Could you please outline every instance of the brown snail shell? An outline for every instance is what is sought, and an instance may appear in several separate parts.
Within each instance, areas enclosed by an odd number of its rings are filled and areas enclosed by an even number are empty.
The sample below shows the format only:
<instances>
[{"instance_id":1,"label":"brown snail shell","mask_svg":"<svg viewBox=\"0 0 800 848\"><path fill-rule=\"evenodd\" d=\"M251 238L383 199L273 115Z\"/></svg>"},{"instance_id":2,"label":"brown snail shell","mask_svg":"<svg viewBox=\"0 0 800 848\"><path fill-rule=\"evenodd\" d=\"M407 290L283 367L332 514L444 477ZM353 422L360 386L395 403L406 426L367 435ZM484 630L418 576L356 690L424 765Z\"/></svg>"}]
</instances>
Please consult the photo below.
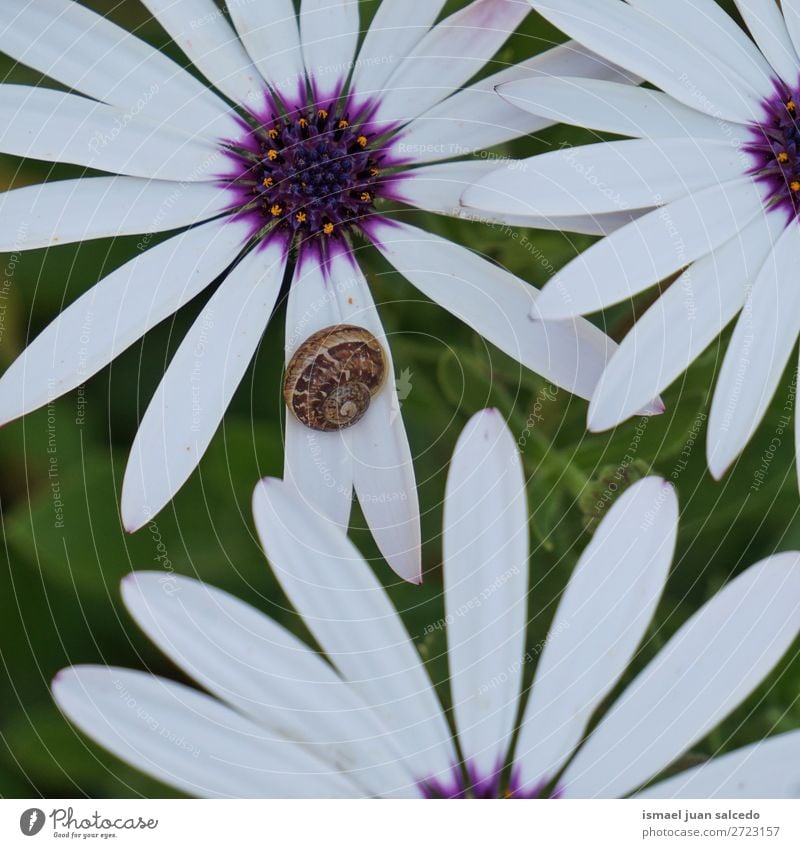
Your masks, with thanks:
<instances>
[{"instance_id":1,"label":"brown snail shell","mask_svg":"<svg viewBox=\"0 0 800 848\"><path fill-rule=\"evenodd\" d=\"M377 393L385 381L387 370L386 356L378 340L366 328L343 324L327 327L313 334L303 342L288 363L283 385L284 400L296 419L311 429L322 431L334 431L350 427L362 418L369 406L371 397Z\"/></svg>"}]
</instances>

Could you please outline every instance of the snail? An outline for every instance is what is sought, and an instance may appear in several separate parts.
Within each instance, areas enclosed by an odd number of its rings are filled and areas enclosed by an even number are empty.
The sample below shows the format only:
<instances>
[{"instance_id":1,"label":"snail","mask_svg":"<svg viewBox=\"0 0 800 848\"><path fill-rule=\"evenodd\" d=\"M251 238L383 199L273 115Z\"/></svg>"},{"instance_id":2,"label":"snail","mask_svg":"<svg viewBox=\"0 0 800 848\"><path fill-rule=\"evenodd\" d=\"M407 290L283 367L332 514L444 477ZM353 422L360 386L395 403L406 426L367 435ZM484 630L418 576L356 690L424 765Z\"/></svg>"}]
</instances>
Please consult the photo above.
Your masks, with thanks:
<instances>
[{"instance_id":1,"label":"snail","mask_svg":"<svg viewBox=\"0 0 800 848\"><path fill-rule=\"evenodd\" d=\"M296 419L309 428L320 431L333 431L347 428L359 421L367 411L372 397L379 391L385 380L387 369L386 355L377 339L366 328L343 324L327 327L313 334L301 344L288 363L283 385L284 400Z\"/></svg>"}]
</instances>

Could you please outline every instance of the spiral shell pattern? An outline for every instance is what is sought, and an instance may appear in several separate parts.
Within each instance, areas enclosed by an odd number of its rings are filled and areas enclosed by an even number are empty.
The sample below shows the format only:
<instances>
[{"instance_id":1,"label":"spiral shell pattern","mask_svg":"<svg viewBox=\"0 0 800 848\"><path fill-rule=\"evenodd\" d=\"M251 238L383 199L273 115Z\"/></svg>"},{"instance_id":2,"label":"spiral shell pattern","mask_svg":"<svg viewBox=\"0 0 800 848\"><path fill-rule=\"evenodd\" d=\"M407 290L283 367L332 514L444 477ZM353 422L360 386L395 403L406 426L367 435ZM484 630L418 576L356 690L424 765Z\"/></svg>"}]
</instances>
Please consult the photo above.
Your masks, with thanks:
<instances>
[{"instance_id":1,"label":"spiral shell pattern","mask_svg":"<svg viewBox=\"0 0 800 848\"><path fill-rule=\"evenodd\" d=\"M361 327L343 324L327 327L313 334L301 344L288 363L283 386L284 400L296 419L309 428L320 431L335 431L350 427L362 418L369 406L371 398L379 391L385 381L387 370L386 356L380 343L369 331Z\"/></svg>"}]
</instances>

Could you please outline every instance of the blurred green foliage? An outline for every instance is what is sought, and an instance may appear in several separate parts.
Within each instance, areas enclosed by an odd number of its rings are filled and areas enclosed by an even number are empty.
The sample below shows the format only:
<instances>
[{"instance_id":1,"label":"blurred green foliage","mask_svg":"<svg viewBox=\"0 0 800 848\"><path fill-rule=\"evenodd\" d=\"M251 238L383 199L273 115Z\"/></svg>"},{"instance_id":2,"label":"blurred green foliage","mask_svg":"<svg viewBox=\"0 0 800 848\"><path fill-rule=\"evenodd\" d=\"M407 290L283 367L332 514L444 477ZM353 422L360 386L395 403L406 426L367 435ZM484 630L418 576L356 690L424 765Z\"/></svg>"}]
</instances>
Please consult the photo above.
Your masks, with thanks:
<instances>
[{"instance_id":1,"label":"blurred green foliage","mask_svg":"<svg viewBox=\"0 0 800 848\"><path fill-rule=\"evenodd\" d=\"M134 626L119 600L119 579L131 569L173 569L233 591L302 635L306 632L282 595L258 548L248 507L253 485L261 476L282 474L282 408L280 397L283 307L279 310L207 456L171 506L135 536L123 533L117 507L122 472L138 421L172 353L207 294L135 345L81 389L0 432L0 495L3 537L0 573L0 796L169 796L171 792L115 760L72 729L50 701L49 682L57 669L72 663L100 662L149 669L158 674L180 677ZM532 647L544 638L557 601L598 517L613 499L608 483L644 473L659 473L676 484L683 513L678 551L666 594L634 668L639 669L695 610L737 572L771 552L800 546L797 485L791 434L775 443L776 429L794 374L787 373L769 414L732 472L717 484L704 468L704 418L726 340L719 341L664 395L668 412L656 419L635 419L607 434L585 432L586 404L520 368L415 290L368 249L360 252L391 340L396 367L412 374L403 412L415 456L423 516L425 584L420 588L397 584L355 511L352 534L388 586L446 699L445 640L439 631L424 639L425 626L441 617L441 509L448 459L468 416L489 404L499 407L519 442L529 481L532 538L529 641ZM9 284L0 343L0 366L5 367L63 307L107 272L136 254L136 237L0 257ZM800 726L800 659L793 650L775 674L695 751L702 756ZM422 215L424 226L460 242L540 286L549 273L517 239L487 226ZM89 4L183 61L136 0ZM533 14L496 60L508 64L547 48L559 35ZM0 158L0 183L7 188L76 174L74 169ZM592 242L586 237L531 231L524 233L556 269ZM597 137L593 133L558 127L499 149L498 154L530 155L564 139L577 144ZM609 311L599 321L618 340L651 294ZM39 75L5 61L1 69L7 81L35 83ZM63 514L60 521L54 503L50 460L55 455ZM752 489L766 450L775 450L761 485Z\"/></svg>"}]
</instances>

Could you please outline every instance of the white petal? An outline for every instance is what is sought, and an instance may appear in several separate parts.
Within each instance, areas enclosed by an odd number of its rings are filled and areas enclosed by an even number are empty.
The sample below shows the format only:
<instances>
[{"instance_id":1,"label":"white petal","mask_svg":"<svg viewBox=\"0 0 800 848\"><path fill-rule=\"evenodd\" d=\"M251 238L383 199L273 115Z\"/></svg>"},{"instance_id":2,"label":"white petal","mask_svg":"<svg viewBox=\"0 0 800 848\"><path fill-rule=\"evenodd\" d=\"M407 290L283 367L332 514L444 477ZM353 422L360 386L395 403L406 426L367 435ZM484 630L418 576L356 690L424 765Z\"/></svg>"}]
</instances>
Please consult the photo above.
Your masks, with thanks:
<instances>
[{"instance_id":1,"label":"white petal","mask_svg":"<svg viewBox=\"0 0 800 848\"><path fill-rule=\"evenodd\" d=\"M153 247L108 275L65 309L25 350L0 378L0 421L6 422L32 411L80 385L157 324L190 300L226 269L241 249L249 233L247 224L224 221L206 223Z\"/></svg>"},{"instance_id":2,"label":"white petal","mask_svg":"<svg viewBox=\"0 0 800 848\"><path fill-rule=\"evenodd\" d=\"M269 2L237 2L229 4L228 9L235 26L250 56L264 78L277 91L291 101L291 105L299 105L294 101L305 101L305 73L297 21L293 0L269 0Z\"/></svg>"},{"instance_id":3,"label":"white petal","mask_svg":"<svg viewBox=\"0 0 800 848\"><path fill-rule=\"evenodd\" d=\"M689 367L738 312L744 302L748 288L762 267L783 225L781 218L773 215L759 216L729 242L696 262L668 288L637 322L623 341L604 372L589 408L588 425L591 430L600 431L613 427L633 414L650 399L657 396Z\"/></svg>"},{"instance_id":4,"label":"white petal","mask_svg":"<svg viewBox=\"0 0 800 848\"><path fill-rule=\"evenodd\" d=\"M289 292L285 333L285 349L287 362L307 338L319 330L342 322L339 300L335 288L323 272L322 264L315 256L307 253L301 255L296 267Z\"/></svg>"},{"instance_id":5,"label":"white petal","mask_svg":"<svg viewBox=\"0 0 800 848\"><path fill-rule=\"evenodd\" d=\"M532 7L570 36L601 55L651 82L681 102L722 119L745 123L762 118L761 99L771 94L771 90L760 91L757 87L760 78L753 79L743 70L722 61L708 50L701 33L697 34L696 45L665 27L638 10L617 0L530 0Z\"/></svg>"},{"instance_id":6,"label":"white petal","mask_svg":"<svg viewBox=\"0 0 800 848\"><path fill-rule=\"evenodd\" d=\"M789 36L783 16L775 0L734 0L737 8L749 30L761 51L777 73L785 82L794 83L800 73L800 61Z\"/></svg>"},{"instance_id":7,"label":"white petal","mask_svg":"<svg viewBox=\"0 0 800 848\"><path fill-rule=\"evenodd\" d=\"M43 88L0 84L0 152L54 162L69 163L121 174L178 181L199 181L216 179L224 164L220 149L209 140L189 136L167 124L156 125L140 117L129 117L116 108L81 97Z\"/></svg>"},{"instance_id":8,"label":"white petal","mask_svg":"<svg viewBox=\"0 0 800 848\"><path fill-rule=\"evenodd\" d=\"M503 234L508 236L508 227L520 227L584 233L592 235L606 235L633 221L644 212L638 210L596 215L541 218L533 215L516 215L474 212L462 206L460 200L464 192L476 181L481 179L496 168L496 162L489 159L439 163L423 166L399 173L391 186L392 196L401 201L428 211L480 222L493 227ZM511 238L519 239L521 234L517 234Z\"/></svg>"},{"instance_id":9,"label":"white petal","mask_svg":"<svg viewBox=\"0 0 800 848\"><path fill-rule=\"evenodd\" d=\"M433 161L472 153L539 130L551 125L552 121L511 106L496 95L496 88L514 80L530 78L546 78L552 75L567 75L619 81L631 81L620 69L573 42L569 42L546 51L525 62L504 69L454 94L415 119L397 135L388 150L400 158L410 157L415 162Z\"/></svg>"},{"instance_id":10,"label":"white petal","mask_svg":"<svg viewBox=\"0 0 800 848\"><path fill-rule=\"evenodd\" d=\"M382 554L394 571L403 579L415 583L422 581L420 513L412 457L396 390L394 368L390 348L366 281L360 269L349 253L335 253L326 269L331 288L336 291L343 320L366 328L379 340L387 357L388 372L385 384L372 399L368 410L360 422L343 432L353 461L354 485L362 512Z\"/></svg>"},{"instance_id":11,"label":"white petal","mask_svg":"<svg viewBox=\"0 0 800 848\"><path fill-rule=\"evenodd\" d=\"M232 798L357 797L361 794L353 783L293 742L281 739L213 699L190 688L152 675L112 667L78 666L60 672L53 682L53 694L59 707L84 733L125 761L157 779L198 797L227 797Z\"/></svg>"},{"instance_id":12,"label":"white petal","mask_svg":"<svg viewBox=\"0 0 800 848\"><path fill-rule=\"evenodd\" d=\"M280 290L287 259L287 246L282 239L274 239L265 246L254 249L232 270L207 303L178 348L142 419L132 447L123 483L121 509L123 524L130 533L137 530L149 521L170 501L195 469L209 445L262 337Z\"/></svg>"},{"instance_id":13,"label":"white petal","mask_svg":"<svg viewBox=\"0 0 800 848\"><path fill-rule=\"evenodd\" d=\"M781 7L786 26L796 53L800 55L800 0L781 0ZM790 84L795 84L796 80L794 78L790 78L786 81Z\"/></svg>"},{"instance_id":14,"label":"white petal","mask_svg":"<svg viewBox=\"0 0 800 848\"><path fill-rule=\"evenodd\" d=\"M249 605L224 592L191 579L154 572L138 572L123 580L122 591L125 604L138 624L170 660L212 694L278 736L293 739L337 771L342 771L368 795L386 795L411 789L412 796L416 794L412 775L406 770L385 729L370 710L323 659L286 630Z\"/></svg>"},{"instance_id":15,"label":"white petal","mask_svg":"<svg viewBox=\"0 0 800 848\"><path fill-rule=\"evenodd\" d=\"M353 463L343 434L339 432L318 432L301 423L287 410L285 422L284 445L284 478L314 511L320 521L327 519L345 529L349 526L353 492Z\"/></svg>"},{"instance_id":16,"label":"white petal","mask_svg":"<svg viewBox=\"0 0 800 848\"><path fill-rule=\"evenodd\" d=\"M361 96L373 97L381 92L384 84L392 72L408 55L435 22L445 4L445 0L406 0L402 3L380 2L361 47L353 74L351 88Z\"/></svg>"},{"instance_id":17,"label":"white petal","mask_svg":"<svg viewBox=\"0 0 800 848\"><path fill-rule=\"evenodd\" d=\"M284 460L284 478L317 514L319 520L329 519L344 529L349 525L352 502L353 465L344 431L320 432L304 426L287 408L286 417ZM285 331L285 350L287 363L305 340L314 333L324 328L343 323L335 289L324 275L319 261L301 257L296 266L288 297Z\"/></svg>"},{"instance_id":18,"label":"white petal","mask_svg":"<svg viewBox=\"0 0 800 848\"><path fill-rule=\"evenodd\" d=\"M582 215L651 207L675 200L701 189L743 176L750 166L736 148L724 142L684 138L661 140L637 139L564 148L524 160L509 162L465 192L463 201L466 206L492 212L541 216Z\"/></svg>"},{"instance_id":19,"label":"white petal","mask_svg":"<svg viewBox=\"0 0 800 848\"><path fill-rule=\"evenodd\" d=\"M682 104L664 93L620 83L576 77L539 78L522 79L499 86L498 93L511 104L553 122L562 122L610 133L648 139L689 138L748 141L748 130L738 125L724 125L705 114Z\"/></svg>"},{"instance_id":20,"label":"white petal","mask_svg":"<svg viewBox=\"0 0 800 848\"><path fill-rule=\"evenodd\" d=\"M358 431L347 434L353 460L354 485L359 503L368 525L382 554L397 575L404 580L417 584L422 582L420 513L411 452L395 393L390 390L383 390L372 399L369 413L359 424Z\"/></svg>"},{"instance_id":21,"label":"white petal","mask_svg":"<svg viewBox=\"0 0 800 848\"><path fill-rule=\"evenodd\" d=\"M678 631L650 664L634 680L591 735L563 776L566 797L622 797L656 774L703 737L748 696L758 686L795 639L800 629L800 553L787 552L765 559L728 584Z\"/></svg>"},{"instance_id":22,"label":"white petal","mask_svg":"<svg viewBox=\"0 0 800 848\"><path fill-rule=\"evenodd\" d=\"M253 509L257 531L278 580L321 647L346 680L376 712L392 734L416 778L448 777L456 757L449 731L431 682L403 625L379 581L341 530L320 522L284 483L270 479L262 481L255 491Z\"/></svg>"},{"instance_id":23,"label":"white petal","mask_svg":"<svg viewBox=\"0 0 800 848\"><path fill-rule=\"evenodd\" d=\"M793 283L796 258L800 249L800 231L794 222L781 235L760 271L741 313L728 347L715 390L709 419L707 448L709 468L714 476L719 479L748 442L757 428L775 391L800 331L800 293Z\"/></svg>"},{"instance_id":24,"label":"white petal","mask_svg":"<svg viewBox=\"0 0 800 848\"><path fill-rule=\"evenodd\" d=\"M499 85L526 78L543 78L563 76L582 77L637 85L642 80L575 41L567 41L544 51L521 63L510 65L475 85L485 84L485 90L490 91Z\"/></svg>"},{"instance_id":25,"label":"white petal","mask_svg":"<svg viewBox=\"0 0 800 848\"><path fill-rule=\"evenodd\" d=\"M212 0L143 0L144 4L185 54L213 85L232 100L250 109L264 106L264 80L251 62L238 37L219 8Z\"/></svg>"},{"instance_id":26,"label":"white petal","mask_svg":"<svg viewBox=\"0 0 800 848\"><path fill-rule=\"evenodd\" d=\"M359 0L301 0L300 21L300 33L305 66L318 103L335 98L340 94L352 68L359 32Z\"/></svg>"},{"instance_id":27,"label":"white petal","mask_svg":"<svg viewBox=\"0 0 800 848\"><path fill-rule=\"evenodd\" d=\"M713 0L670 0L669 4L658 0L628 0L629 4L662 24L688 44L696 43L696 48L741 73L762 95L769 96L773 91L774 72L752 41L732 18Z\"/></svg>"},{"instance_id":28,"label":"white petal","mask_svg":"<svg viewBox=\"0 0 800 848\"><path fill-rule=\"evenodd\" d=\"M653 476L635 484L614 503L579 560L556 613L536 672L515 755L517 778L523 789L532 789L553 779L580 741L591 716L622 676L649 626L666 581L675 548L678 524L678 503L673 487Z\"/></svg>"},{"instance_id":29,"label":"white petal","mask_svg":"<svg viewBox=\"0 0 800 848\"><path fill-rule=\"evenodd\" d=\"M449 311L507 354L552 382L582 397L591 397L598 380L614 349L613 341L585 320L548 322L535 321L528 318L537 293L533 287L460 245L410 226L393 222L375 224L372 230L376 246L393 266L424 294Z\"/></svg>"},{"instance_id":30,"label":"white petal","mask_svg":"<svg viewBox=\"0 0 800 848\"><path fill-rule=\"evenodd\" d=\"M776 799L800 797L800 776L797 765L800 760L800 730L775 736L721 756L715 756L707 762L658 783L638 794L639 798L665 798Z\"/></svg>"},{"instance_id":31,"label":"white petal","mask_svg":"<svg viewBox=\"0 0 800 848\"><path fill-rule=\"evenodd\" d=\"M518 216L492 213L491 217L462 208L460 217L469 220L475 220L496 226L500 224L560 232L567 232L598 236L610 235L645 214L647 210L634 210L583 216L567 216L540 218L535 216L520 215Z\"/></svg>"},{"instance_id":32,"label":"white petal","mask_svg":"<svg viewBox=\"0 0 800 848\"><path fill-rule=\"evenodd\" d=\"M374 117L375 123L382 124L410 121L450 95L486 65L520 23L530 10L529 3L517 0L474 0L469 5L449 16L426 34L410 54L389 78Z\"/></svg>"},{"instance_id":33,"label":"white petal","mask_svg":"<svg viewBox=\"0 0 800 848\"><path fill-rule=\"evenodd\" d=\"M536 313L546 320L588 314L628 299L719 247L736 235L755 217L764 214L759 190L752 180L747 179L705 189L652 211L590 247L554 276L546 285L536 303Z\"/></svg>"},{"instance_id":34,"label":"white petal","mask_svg":"<svg viewBox=\"0 0 800 848\"><path fill-rule=\"evenodd\" d=\"M505 763L516 718L522 680L528 600L528 516L524 478L518 448L499 411L492 409L474 415L460 436L450 464L444 501L443 566L449 667L455 719L462 751L475 780L486 782L485 789L494 788Z\"/></svg>"},{"instance_id":35,"label":"white petal","mask_svg":"<svg viewBox=\"0 0 800 848\"><path fill-rule=\"evenodd\" d=\"M0 42L5 53L73 89L114 106L127 116L139 115L160 124L165 122L191 135L200 134L209 137L228 137L237 132L235 117L225 103L200 82L161 53L110 21L73 0L4 0L0 7Z\"/></svg>"},{"instance_id":36,"label":"white petal","mask_svg":"<svg viewBox=\"0 0 800 848\"><path fill-rule=\"evenodd\" d=\"M485 159L433 164L400 172L391 184L392 196L406 203L428 211L460 217L463 210L460 203L461 194L474 182L483 178L496 169L496 161Z\"/></svg>"},{"instance_id":37,"label":"white petal","mask_svg":"<svg viewBox=\"0 0 800 848\"><path fill-rule=\"evenodd\" d=\"M139 234L146 234L142 247L149 243L151 234L188 226L216 216L230 206L231 194L212 183L177 184L165 181L152 181L128 177L86 177L28 186L0 195L0 251L14 251L56 246L91 239Z\"/></svg>"}]
</instances>

